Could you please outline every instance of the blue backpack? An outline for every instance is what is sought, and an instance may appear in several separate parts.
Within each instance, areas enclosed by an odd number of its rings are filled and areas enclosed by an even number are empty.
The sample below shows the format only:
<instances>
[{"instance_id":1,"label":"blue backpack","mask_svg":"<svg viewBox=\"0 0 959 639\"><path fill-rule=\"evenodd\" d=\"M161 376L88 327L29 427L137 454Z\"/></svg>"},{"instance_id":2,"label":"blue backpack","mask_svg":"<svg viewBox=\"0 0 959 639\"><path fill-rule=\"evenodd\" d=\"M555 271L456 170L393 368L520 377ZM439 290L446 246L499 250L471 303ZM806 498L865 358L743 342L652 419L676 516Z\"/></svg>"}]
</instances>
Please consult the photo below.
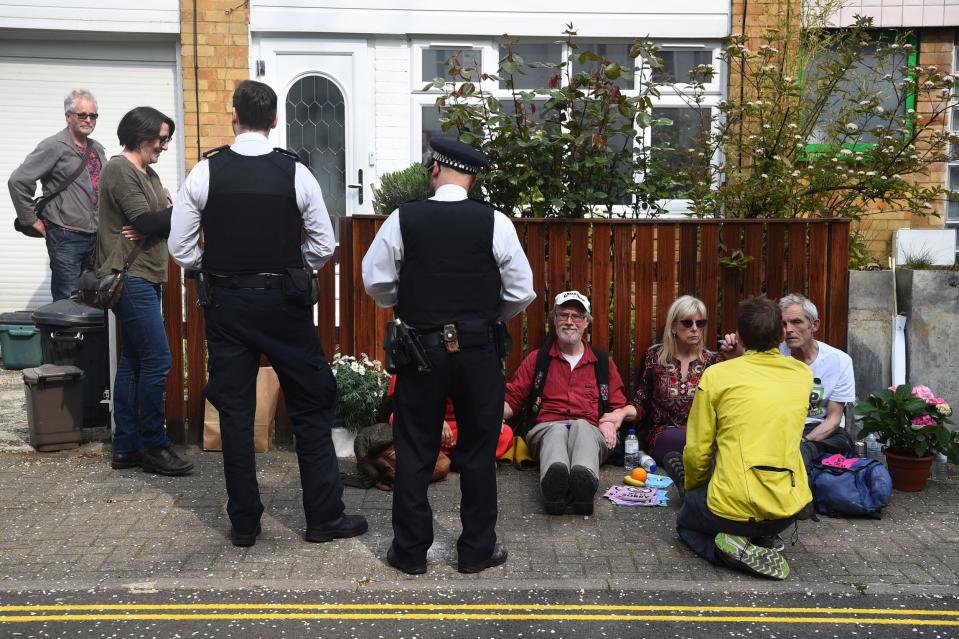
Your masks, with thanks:
<instances>
[{"instance_id":1,"label":"blue backpack","mask_svg":"<svg viewBox=\"0 0 959 639\"><path fill-rule=\"evenodd\" d=\"M829 455L823 455L813 463L809 476L816 512L833 517L866 517L881 519L881 510L890 503L892 492L891 478L886 467L877 460L859 458L849 470L823 465L820 460Z\"/></svg>"}]
</instances>

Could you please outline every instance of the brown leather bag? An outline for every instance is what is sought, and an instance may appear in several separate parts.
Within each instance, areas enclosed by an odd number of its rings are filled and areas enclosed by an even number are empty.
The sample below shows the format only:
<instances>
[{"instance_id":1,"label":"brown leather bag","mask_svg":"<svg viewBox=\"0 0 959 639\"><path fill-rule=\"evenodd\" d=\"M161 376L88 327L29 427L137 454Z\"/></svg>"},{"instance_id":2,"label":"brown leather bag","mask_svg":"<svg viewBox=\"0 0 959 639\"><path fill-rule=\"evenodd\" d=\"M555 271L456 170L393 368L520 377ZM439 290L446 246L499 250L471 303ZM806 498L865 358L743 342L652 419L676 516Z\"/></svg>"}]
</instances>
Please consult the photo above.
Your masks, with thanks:
<instances>
[{"instance_id":1,"label":"brown leather bag","mask_svg":"<svg viewBox=\"0 0 959 639\"><path fill-rule=\"evenodd\" d=\"M381 482L391 485L395 482L396 468L396 458L394 444L390 445L374 456L370 461L379 474ZM436 462L431 480L431 482L441 481L449 474L450 468L450 459L445 453L440 452Z\"/></svg>"}]
</instances>

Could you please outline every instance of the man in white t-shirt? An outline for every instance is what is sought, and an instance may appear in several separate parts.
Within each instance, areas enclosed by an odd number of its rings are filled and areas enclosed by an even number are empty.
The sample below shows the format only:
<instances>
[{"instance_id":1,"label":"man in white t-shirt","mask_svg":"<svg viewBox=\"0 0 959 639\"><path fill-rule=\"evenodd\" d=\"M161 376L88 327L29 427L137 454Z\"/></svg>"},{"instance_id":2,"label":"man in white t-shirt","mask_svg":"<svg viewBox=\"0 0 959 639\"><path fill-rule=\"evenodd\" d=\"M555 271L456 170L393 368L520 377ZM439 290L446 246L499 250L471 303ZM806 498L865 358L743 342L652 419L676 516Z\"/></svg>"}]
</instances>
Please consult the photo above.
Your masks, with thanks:
<instances>
[{"instance_id":1,"label":"man in white t-shirt","mask_svg":"<svg viewBox=\"0 0 959 639\"><path fill-rule=\"evenodd\" d=\"M807 468L821 453L846 453L852 451L852 441L845 429L843 415L845 403L855 401L855 385L852 360L846 353L823 342L816 340L814 336L820 325L817 307L803 295L794 293L785 296L778 301L782 313L786 339L780 346L780 353L790 355L808 365L812 370L814 381L801 447L802 455Z\"/></svg>"}]
</instances>

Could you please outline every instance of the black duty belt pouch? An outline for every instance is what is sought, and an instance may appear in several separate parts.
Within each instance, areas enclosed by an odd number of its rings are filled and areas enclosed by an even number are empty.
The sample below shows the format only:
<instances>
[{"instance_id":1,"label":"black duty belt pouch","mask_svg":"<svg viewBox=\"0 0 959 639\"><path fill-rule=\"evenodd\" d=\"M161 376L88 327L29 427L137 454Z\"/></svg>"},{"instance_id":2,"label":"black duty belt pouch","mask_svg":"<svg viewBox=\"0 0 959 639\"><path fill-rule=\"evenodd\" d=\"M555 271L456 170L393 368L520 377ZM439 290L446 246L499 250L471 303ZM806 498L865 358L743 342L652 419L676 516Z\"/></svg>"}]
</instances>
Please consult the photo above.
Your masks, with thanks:
<instances>
[{"instance_id":1,"label":"black duty belt pouch","mask_svg":"<svg viewBox=\"0 0 959 639\"><path fill-rule=\"evenodd\" d=\"M383 345L385 352L385 367L388 373L395 374L398 369L411 363L411 359L398 333L399 329L394 321L387 323L386 334Z\"/></svg>"},{"instance_id":2,"label":"black duty belt pouch","mask_svg":"<svg viewBox=\"0 0 959 639\"><path fill-rule=\"evenodd\" d=\"M505 322L498 321L493 324L493 338L496 351L499 358L506 358L511 351L513 345L512 338Z\"/></svg>"},{"instance_id":3,"label":"black duty belt pouch","mask_svg":"<svg viewBox=\"0 0 959 639\"><path fill-rule=\"evenodd\" d=\"M306 307L312 307L317 301L319 297L319 286L312 272L305 268L287 268L285 272L281 285L284 297L289 303Z\"/></svg>"}]
</instances>

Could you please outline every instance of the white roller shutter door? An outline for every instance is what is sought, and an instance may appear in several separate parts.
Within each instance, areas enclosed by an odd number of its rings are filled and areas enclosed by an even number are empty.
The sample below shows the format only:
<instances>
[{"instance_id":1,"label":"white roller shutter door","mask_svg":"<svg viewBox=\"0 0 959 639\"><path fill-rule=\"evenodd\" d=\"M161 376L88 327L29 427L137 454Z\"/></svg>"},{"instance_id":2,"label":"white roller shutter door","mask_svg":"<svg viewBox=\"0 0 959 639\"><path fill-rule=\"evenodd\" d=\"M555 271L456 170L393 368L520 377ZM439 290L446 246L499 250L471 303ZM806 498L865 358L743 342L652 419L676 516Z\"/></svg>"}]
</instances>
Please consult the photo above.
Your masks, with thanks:
<instances>
[{"instance_id":1,"label":"white roller shutter door","mask_svg":"<svg viewBox=\"0 0 959 639\"><path fill-rule=\"evenodd\" d=\"M39 141L64 128L63 99L74 88L89 89L97 98L100 117L92 137L105 146L108 158L120 152L115 130L122 115L134 106L153 106L177 121L176 45L175 41L138 43L102 43L78 41L5 41L0 48L0 111L4 115L0 130L3 142L0 148L0 312L36 308L50 301L50 274L44 240L24 237L13 230L15 215L6 184L10 174ZM169 150L154 167L165 186L175 193L182 164L180 157L181 123L177 122L178 130Z\"/></svg>"}]
</instances>

